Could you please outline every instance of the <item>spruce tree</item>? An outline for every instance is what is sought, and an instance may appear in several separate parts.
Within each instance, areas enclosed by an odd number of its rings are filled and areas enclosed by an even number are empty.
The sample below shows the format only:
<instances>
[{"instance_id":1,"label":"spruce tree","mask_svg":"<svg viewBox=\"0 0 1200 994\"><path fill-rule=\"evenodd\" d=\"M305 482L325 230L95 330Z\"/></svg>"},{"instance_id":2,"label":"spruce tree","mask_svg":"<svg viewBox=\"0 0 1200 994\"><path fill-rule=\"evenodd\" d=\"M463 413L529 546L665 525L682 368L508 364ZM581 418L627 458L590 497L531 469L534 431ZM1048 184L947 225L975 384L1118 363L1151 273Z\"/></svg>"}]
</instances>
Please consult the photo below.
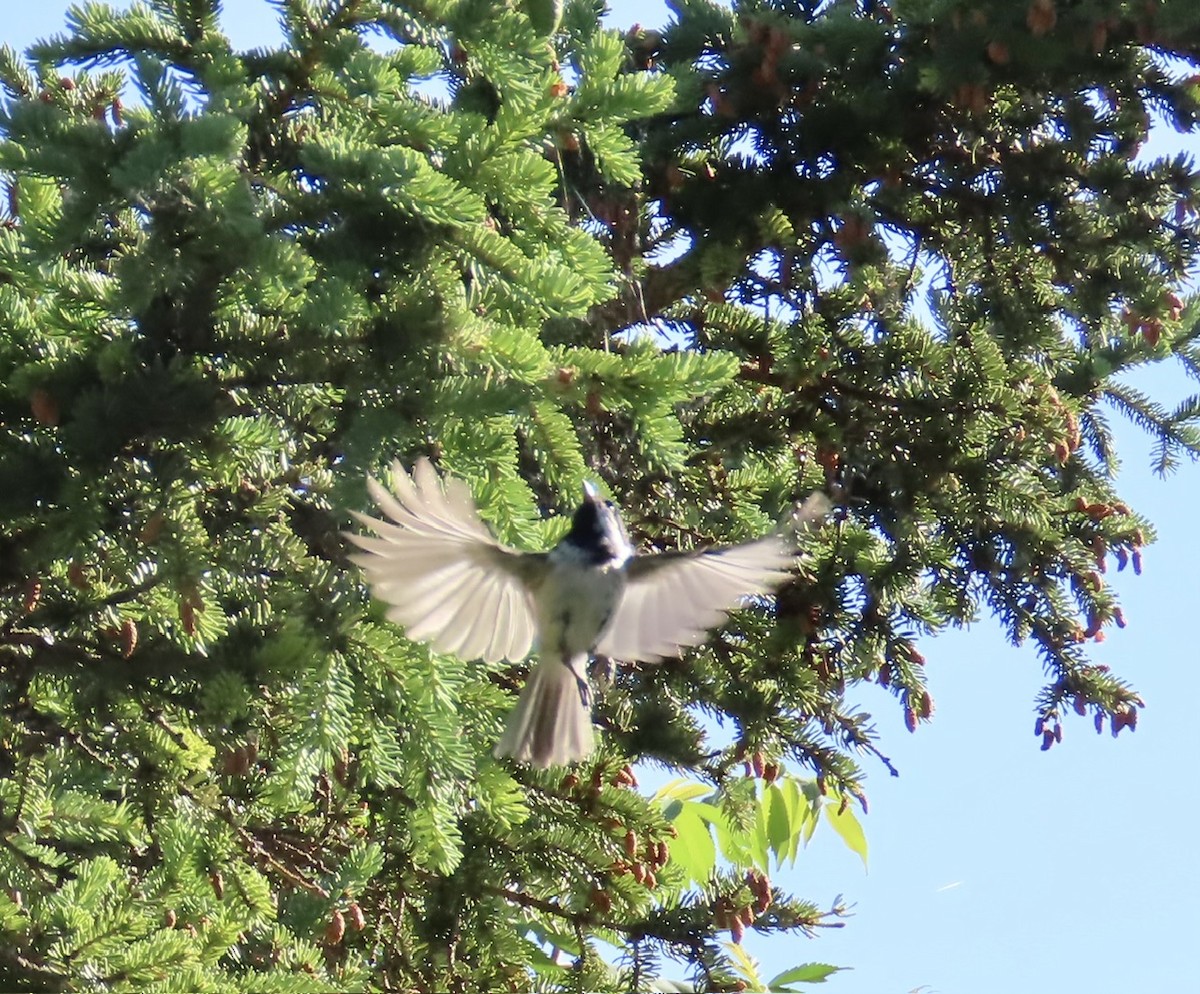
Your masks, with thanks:
<instances>
[{"instance_id":1,"label":"spruce tree","mask_svg":"<svg viewBox=\"0 0 1200 994\"><path fill-rule=\"evenodd\" d=\"M868 717L846 705L846 688L867 680L890 687L911 729L934 712L914 639L989 611L1042 656L1049 678L1036 700L1041 747L1052 748L1083 714L1112 734L1136 725L1141 700L1087 645L1123 618L1103 572L1138 564L1153 527L1115 493L1109 417L1129 416L1154 436L1161 471L1200 451L1200 398L1172 406L1128 388L1121 374L1164 358L1200 370L1199 333L1178 288L1197 257L1197 177L1191 161L1139 159L1152 113L1185 130L1197 121L1200 12L1190 0L811 2L678 0L666 31L603 29L594 2L280 0L281 45L237 52L222 33L218 0L150 0L74 7L65 31L24 54L0 51L0 168L8 185L0 257L0 988L21 990L240 991L642 989L660 975L723 991L747 981L736 943L745 931L812 932L836 914L770 885L824 818L857 848L864 773L885 764ZM597 709L603 748L581 768L536 772L490 756L523 671L437 655L407 640L369 599L339 534L366 503L364 476L424 454L467 483L496 535L512 545L544 550L562 534L585 477L604 482L642 548L684 548L759 535L811 489L829 491L837 507L775 602L749 606L686 659L617 670ZM668 767L679 779L648 797L630 764ZM779 981L819 980L829 969L811 965Z\"/></svg>"}]
</instances>

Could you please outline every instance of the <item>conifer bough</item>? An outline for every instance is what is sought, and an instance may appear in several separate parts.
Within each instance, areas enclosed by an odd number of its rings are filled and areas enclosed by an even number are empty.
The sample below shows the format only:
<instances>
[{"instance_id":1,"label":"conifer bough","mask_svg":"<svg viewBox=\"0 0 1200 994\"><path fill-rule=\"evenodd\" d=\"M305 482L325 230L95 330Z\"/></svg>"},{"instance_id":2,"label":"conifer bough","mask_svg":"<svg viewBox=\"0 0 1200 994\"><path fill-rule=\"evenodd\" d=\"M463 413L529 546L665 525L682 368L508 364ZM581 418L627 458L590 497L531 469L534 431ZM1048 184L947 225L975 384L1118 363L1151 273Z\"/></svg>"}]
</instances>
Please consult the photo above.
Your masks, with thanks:
<instances>
[{"instance_id":1,"label":"conifer bough","mask_svg":"<svg viewBox=\"0 0 1200 994\"><path fill-rule=\"evenodd\" d=\"M1103 661L1097 639L1124 621L1106 569L1140 569L1153 526L1116 491L1112 417L1130 418L1151 436L1161 472L1197 454L1199 402L1135 390L1127 374L1159 360L1200 369L1194 306L1180 287L1197 254L1198 179L1189 159L1140 157L1153 115L1185 133L1196 124L1200 7L1193 0L940 4L766 2L737 8L686 0L663 31L606 31L590 5L281 0L281 42L242 52L226 39L215 0L161 0L133 5L80 4L61 34L26 53L0 55L0 492L0 990L634 990L681 977L709 991L816 983L834 969L810 964L769 979L718 940L817 931L844 913L785 892L783 872L820 822L863 857L864 772L889 768L874 719L846 703L865 680L883 685L911 729L933 718L936 683L914 641L987 612L1045 665L1031 747L1068 748L1077 729L1132 733L1143 702ZM641 549L683 550L762 535L798 495L834 491L840 509L772 603L754 603L683 660L619 672L597 709L605 746L569 776L500 764L489 754L518 681L502 667L431 654L388 625L345 558L343 507L364 510L361 479L391 458L429 458L467 483L490 530L513 548L553 548L582 479L601 475ZM629 772L634 761L663 762L686 775L651 797Z\"/></svg>"}]
</instances>

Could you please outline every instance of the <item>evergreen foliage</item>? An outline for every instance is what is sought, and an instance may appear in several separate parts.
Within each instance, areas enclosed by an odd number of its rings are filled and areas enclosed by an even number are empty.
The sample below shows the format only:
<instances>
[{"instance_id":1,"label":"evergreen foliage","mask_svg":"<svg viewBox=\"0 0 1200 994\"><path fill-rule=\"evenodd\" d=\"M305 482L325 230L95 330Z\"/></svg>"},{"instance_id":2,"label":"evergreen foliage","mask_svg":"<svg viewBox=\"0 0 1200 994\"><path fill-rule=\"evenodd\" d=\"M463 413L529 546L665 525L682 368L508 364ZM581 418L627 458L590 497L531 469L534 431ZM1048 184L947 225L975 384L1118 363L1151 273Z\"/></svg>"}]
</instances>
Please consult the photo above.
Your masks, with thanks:
<instances>
[{"instance_id":1,"label":"evergreen foliage","mask_svg":"<svg viewBox=\"0 0 1200 994\"><path fill-rule=\"evenodd\" d=\"M667 30L606 31L593 2L278 0L283 44L236 52L221 31L220 0L147 0L73 7L65 32L24 54L0 50L0 166L9 190L0 247L0 988L17 990L242 991L633 989L664 973L718 991L758 978L736 944L744 930L811 932L838 916L769 885L822 819L866 856L850 801L865 802L859 758L887 766L867 716L846 707L846 687L872 679L892 689L911 729L934 712L914 639L989 611L1042 656L1048 679L1035 704L1043 749L1060 740L1072 709L1115 733L1135 725L1141 701L1086 645L1123 617L1102 573L1140 560L1153 528L1113 490L1112 414L1132 418L1156 439L1160 472L1200 452L1200 397L1172 406L1129 387L1123 373L1170 357L1200 376L1200 328L1177 291L1200 246L1195 164L1138 157L1152 114L1190 130L1200 112L1200 10L1192 1L940 0L760 0L731 11L709 0L676 0ZM757 535L814 487L830 490L839 509L775 604L748 608L687 659L619 672L598 706L604 746L583 769L534 772L490 757L522 672L434 655L385 622L346 560L339 532L365 503L364 475L425 453L466 482L501 539L533 550L553 544L586 476L604 480L642 547L684 547ZM640 758L687 775L653 797L639 791L628 764ZM835 968L809 963L775 978L780 985L820 981ZM705 737L714 720L731 733L729 746Z\"/></svg>"}]
</instances>

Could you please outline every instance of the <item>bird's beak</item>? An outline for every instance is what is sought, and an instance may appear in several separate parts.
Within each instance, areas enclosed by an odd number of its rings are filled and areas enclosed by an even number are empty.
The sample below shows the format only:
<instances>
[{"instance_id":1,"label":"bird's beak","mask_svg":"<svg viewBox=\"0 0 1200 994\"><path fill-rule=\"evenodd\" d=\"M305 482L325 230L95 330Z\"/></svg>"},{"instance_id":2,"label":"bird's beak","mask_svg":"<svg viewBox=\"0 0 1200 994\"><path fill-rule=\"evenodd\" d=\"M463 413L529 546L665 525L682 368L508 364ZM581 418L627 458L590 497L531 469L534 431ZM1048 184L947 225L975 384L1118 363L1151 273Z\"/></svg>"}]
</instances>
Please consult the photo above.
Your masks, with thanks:
<instances>
[{"instance_id":1,"label":"bird's beak","mask_svg":"<svg viewBox=\"0 0 1200 994\"><path fill-rule=\"evenodd\" d=\"M583 483L583 488L584 500L588 502L596 502L600 500L600 493L594 484L585 480Z\"/></svg>"}]
</instances>

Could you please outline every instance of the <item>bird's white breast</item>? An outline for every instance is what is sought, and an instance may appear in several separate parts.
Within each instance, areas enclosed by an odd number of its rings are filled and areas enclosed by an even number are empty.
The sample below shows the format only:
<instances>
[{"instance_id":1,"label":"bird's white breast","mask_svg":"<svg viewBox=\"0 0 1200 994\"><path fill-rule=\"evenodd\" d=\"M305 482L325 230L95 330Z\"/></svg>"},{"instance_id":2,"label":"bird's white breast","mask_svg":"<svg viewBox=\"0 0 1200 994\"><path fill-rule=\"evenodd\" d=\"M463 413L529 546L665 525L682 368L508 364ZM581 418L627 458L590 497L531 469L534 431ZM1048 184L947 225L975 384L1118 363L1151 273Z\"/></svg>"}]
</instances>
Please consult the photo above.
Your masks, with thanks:
<instances>
[{"instance_id":1,"label":"bird's white breast","mask_svg":"<svg viewBox=\"0 0 1200 994\"><path fill-rule=\"evenodd\" d=\"M561 546L550 556L550 567L536 594L539 621L540 649L543 654L553 652L567 657L590 652L607 629L626 582L623 559L608 565L595 566L585 562L583 556L568 546Z\"/></svg>"}]
</instances>

